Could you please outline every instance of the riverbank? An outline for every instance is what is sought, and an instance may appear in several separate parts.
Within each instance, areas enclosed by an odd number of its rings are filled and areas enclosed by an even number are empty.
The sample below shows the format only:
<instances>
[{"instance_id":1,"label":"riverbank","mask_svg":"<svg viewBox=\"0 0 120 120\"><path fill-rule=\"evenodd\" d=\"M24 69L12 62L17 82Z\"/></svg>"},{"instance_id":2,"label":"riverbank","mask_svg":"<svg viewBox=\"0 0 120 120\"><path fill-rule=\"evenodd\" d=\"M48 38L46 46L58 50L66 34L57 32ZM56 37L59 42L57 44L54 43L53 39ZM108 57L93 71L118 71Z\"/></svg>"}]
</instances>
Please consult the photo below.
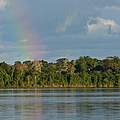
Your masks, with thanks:
<instances>
[{"instance_id":1,"label":"riverbank","mask_svg":"<svg viewBox=\"0 0 120 120\"><path fill-rule=\"evenodd\" d=\"M69 60L66 58L61 58L57 60L53 63L49 63L49 62L43 60L33 61L24 61L22 64L20 61L16 61L14 65L10 65L4 62L0 63L0 88L50 88L48 87L59 88L73 87L84 88L109 88L120 87L120 58L118 57L108 57L102 60L100 60L96 58L92 58L88 56L83 56L85 57L80 57L79 59L73 60Z\"/></svg>"}]
</instances>

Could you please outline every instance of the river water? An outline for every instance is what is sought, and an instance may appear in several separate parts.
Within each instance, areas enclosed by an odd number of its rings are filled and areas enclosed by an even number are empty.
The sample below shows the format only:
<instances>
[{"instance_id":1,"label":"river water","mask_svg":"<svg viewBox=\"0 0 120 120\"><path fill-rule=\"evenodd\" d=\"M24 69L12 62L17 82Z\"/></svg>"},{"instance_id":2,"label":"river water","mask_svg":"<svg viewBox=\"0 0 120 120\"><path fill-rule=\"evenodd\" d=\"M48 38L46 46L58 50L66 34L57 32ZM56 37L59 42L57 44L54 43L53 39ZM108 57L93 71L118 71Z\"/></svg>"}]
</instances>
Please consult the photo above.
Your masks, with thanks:
<instances>
[{"instance_id":1,"label":"river water","mask_svg":"<svg viewBox=\"0 0 120 120\"><path fill-rule=\"evenodd\" d=\"M52 89L48 88L50 89L29 89L6 90L0 90L0 120L120 120L120 89L114 88L116 89L74 89L76 88L62 89L58 88Z\"/></svg>"}]
</instances>

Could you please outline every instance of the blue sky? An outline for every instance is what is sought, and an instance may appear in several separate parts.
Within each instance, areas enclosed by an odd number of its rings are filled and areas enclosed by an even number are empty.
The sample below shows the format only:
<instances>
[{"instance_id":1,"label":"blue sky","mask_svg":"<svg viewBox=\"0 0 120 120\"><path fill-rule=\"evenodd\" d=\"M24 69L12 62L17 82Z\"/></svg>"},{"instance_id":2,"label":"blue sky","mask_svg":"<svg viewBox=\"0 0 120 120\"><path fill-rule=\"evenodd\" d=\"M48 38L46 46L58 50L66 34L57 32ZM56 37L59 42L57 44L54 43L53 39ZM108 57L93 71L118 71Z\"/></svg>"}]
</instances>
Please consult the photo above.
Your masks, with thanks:
<instances>
[{"instance_id":1,"label":"blue sky","mask_svg":"<svg viewBox=\"0 0 120 120\"><path fill-rule=\"evenodd\" d=\"M66 57L72 59L78 58L80 56L88 56L102 58L109 56L120 56L120 0L0 0L0 61L5 61L11 63L17 60L23 60L31 59L24 53L25 51L32 54L40 52L44 53L42 55L36 54L38 55L31 55L32 59L44 59L50 61L55 60L60 57ZM37 44L33 44L28 44L30 40L24 34L28 34L29 31L29 34L34 34L34 38L36 38L37 38ZM33 38L33 43L35 42Z\"/></svg>"}]
</instances>

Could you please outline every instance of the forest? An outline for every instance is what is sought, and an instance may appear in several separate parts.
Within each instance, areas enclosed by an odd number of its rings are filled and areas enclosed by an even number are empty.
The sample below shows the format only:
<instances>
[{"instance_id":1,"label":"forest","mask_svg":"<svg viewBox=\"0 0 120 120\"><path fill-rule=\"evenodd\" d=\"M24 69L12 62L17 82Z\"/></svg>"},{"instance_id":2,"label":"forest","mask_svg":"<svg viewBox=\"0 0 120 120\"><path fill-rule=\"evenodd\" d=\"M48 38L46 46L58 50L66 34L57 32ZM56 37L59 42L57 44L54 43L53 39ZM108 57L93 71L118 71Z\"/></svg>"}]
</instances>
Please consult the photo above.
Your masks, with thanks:
<instances>
[{"instance_id":1,"label":"forest","mask_svg":"<svg viewBox=\"0 0 120 120\"><path fill-rule=\"evenodd\" d=\"M90 88L104 88L109 87L107 88L114 87L120 87L120 58L116 56L112 57L108 57L104 59L90 58L92 57L87 56L83 56L78 59L74 60L70 60L66 58L60 58L55 61L57 62L48 62L43 60L31 61L23 61L25 62L16 61L13 66L2 61L0 64L0 88L37 88L56 87L71 87Z\"/></svg>"}]
</instances>

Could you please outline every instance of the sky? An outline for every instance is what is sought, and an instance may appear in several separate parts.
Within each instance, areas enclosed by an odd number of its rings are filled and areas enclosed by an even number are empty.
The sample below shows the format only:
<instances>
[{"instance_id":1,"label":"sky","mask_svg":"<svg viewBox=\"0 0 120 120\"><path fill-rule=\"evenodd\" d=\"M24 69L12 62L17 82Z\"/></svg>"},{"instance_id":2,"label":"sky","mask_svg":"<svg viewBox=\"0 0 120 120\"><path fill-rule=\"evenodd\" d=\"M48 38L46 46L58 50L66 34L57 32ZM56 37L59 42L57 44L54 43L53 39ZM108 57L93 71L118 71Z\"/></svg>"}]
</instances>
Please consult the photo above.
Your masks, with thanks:
<instances>
[{"instance_id":1,"label":"sky","mask_svg":"<svg viewBox=\"0 0 120 120\"><path fill-rule=\"evenodd\" d=\"M53 61L59 58L64 57L71 59L75 59L81 56L88 56L100 58L104 58L110 56L120 56L120 0L0 0L0 62L4 61L8 63L13 63L18 60L22 61L29 60L39 60L44 59L48 61Z\"/></svg>"}]
</instances>

